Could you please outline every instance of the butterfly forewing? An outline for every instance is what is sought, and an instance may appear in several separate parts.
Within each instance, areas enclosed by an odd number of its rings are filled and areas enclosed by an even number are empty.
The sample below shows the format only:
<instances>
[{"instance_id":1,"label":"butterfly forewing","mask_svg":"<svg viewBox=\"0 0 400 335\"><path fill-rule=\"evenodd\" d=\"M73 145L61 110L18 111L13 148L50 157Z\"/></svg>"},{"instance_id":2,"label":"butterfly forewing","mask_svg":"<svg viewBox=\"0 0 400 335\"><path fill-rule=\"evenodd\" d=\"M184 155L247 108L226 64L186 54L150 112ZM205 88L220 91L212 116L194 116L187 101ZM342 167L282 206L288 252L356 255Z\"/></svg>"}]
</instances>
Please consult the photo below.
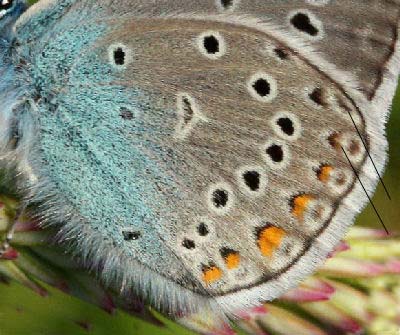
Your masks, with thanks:
<instances>
[{"instance_id":1,"label":"butterfly forewing","mask_svg":"<svg viewBox=\"0 0 400 335\"><path fill-rule=\"evenodd\" d=\"M193 15L237 15L248 19L255 18L272 24L280 28L295 43L302 41L312 49L303 52L307 54L316 52L340 70L347 71L351 75L361 91L370 99L374 98L377 90L387 76L396 75L391 69L390 61L395 58L398 36L398 24L400 16L400 2L396 0L369 0L365 1L347 0L282 0L263 1L243 0L206 0L202 1L168 0L159 1L155 4L144 0L122 2L102 1L105 10L102 14L98 8L99 15L114 16L132 13L133 9L136 13L154 16L160 16L173 15L179 13L189 13ZM87 7L92 8L97 5L92 1L65 1L75 3L75 7Z\"/></svg>"}]
</instances>

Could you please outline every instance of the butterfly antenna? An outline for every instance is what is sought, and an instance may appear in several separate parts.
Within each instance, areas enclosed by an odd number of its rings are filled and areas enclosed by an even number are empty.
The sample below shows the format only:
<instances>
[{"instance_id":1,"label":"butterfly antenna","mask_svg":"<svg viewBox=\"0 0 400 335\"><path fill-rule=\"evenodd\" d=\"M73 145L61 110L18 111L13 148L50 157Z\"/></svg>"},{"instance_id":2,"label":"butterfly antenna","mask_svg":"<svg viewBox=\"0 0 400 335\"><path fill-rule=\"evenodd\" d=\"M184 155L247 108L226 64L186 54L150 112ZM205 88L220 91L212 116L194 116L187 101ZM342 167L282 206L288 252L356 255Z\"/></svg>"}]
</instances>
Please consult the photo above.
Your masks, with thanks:
<instances>
[{"instance_id":1,"label":"butterfly antenna","mask_svg":"<svg viewBox=\"0 0 400 335\"><path fill-rule=\"evenodd\" d=\"M389 200L392 200L389 192L388 189L385 184L382 177L379 172L367 146L362 135L361 134L355 122L353 117L349 111L348 112L348 113L357 132L369 157L377 174L382 185Z\"/></svg>"},{"instance_id":2,"label":"butterfly antenna","mask_svg":"<svg viewBox=\"0 0 400 335\"><path fill-rule=\"evenodd\" d=\"M388 236L390 234L379 213L373 202L366 189L362 182L358 173L357 172L357 171L351 162L351 161L344 148L341 146L342 149L352 169L355 174L365 193L377 216Z\"/></svg>"}]
</instances>

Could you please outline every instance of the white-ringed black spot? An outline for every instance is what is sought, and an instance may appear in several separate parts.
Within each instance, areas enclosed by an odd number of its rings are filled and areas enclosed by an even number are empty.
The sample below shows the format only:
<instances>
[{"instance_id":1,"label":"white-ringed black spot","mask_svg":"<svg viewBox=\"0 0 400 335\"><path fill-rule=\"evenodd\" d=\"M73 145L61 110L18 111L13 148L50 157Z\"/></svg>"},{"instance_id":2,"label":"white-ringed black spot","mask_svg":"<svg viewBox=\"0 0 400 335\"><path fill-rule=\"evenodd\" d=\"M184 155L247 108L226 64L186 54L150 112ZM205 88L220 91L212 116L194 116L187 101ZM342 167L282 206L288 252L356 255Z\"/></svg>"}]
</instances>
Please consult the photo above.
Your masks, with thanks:
<instances>
[{"instance_id":1,"label":"white-ringed black spot","mask_svg":"<svg viewBox=\"0 0 400 335\"><path fill-rule=\"evenodd\" d=\"M273 144L268 147L267 146L266 152L273 162L277 163L281 163L284 159L284 152L282 146L277 144Z\"/></svg>"},{"instance_id":2,"label":"white-ringed black spot","mask_svg":"<svg viewBox=\"0 0 400 335\"><path fill-rule=\"evenodd\" d=\"M207 226L204 222L202 222L198 225L197 230L198 234L203 237L207 236L209 234L209 230Z\"/></svg>"},{"instance_id":3,"label":"white-ringed black spot","mask_svg":"<svg viewBox=\"0 0 400 335\"><path fill-rule=\"evenodd\" d=\"M212 201L215 207L217 208L221 208L226 207L229 200L229 193L227 190L223 189L216 189L212 194Z\"/></svg>"},{"instance_id":4,"label":"white-ringed black spot","mask_svg":"<svg viewBox=\"0 0 400 335\"><path fill-rule=\"evenodd\" d=\"M204 47L206 51L210 54L215 54L219 52L220 51L219 42L217 38L215 36L211 35L212 36L208 36L204 37Z\"/></svg>"},{"instance_id":5,"label":"white-ringed black spot","mask_svg":"<svg viewBox=\"0 0 400 335\"><path fill-rule=\"evenodd\" d=\"M259 191L260 187L260 180L261 176L259 172L254 170L250 171L245 171L243 174L243 178L246 185L251 191L255 192Z\"/></svg>"},{"instance_id":6,"label":"white-ringed black spot","mask_svg":"<svg viewBox=\"0 0 400 335\"><path fill-rule=\"evenodd\" d=\"M221 34L215 31L208 31L203 33L199 36L197 41L198 47L203 55L211 59L215 60L223 56L226 52L226 48L225 41Z\"/></svg>"},{"instance_id":7,"label":"white-ringed black spot","mask_svg":"<svg viewBox=\"0 0 400 335\"><path fill-rule=\"evenodd\" d=\"M291 156L290 150L288 146L285 141L278 139L272 139L268 141L264 145L260 147L262 156L268 165L272 170L276 170L285 168L289 164ZM289 137L285 135L287 140L291 140ZM277 131L277 129L274 130Z\"/></svg>"},{"instance_id":8,"label":"white-ringed black spot","mask_svg":"<svg viewBox=\"0 0 400 335\"><path fill-rule=\"evenodd\" d=\"M271 102L277 95L277 85L275 80L270 76L264 73L258 73L253 75L248 84L248 88L252 96L258 100L264 102Z\"/></svg>"},{"instance_id":9,"label":"white-ringed black spot","mask_svg":"<svg viewBox=\"0 0 400 335\"><path fill-rule=\"evenodd\" d=\"M211 211L218 215L226 215L232 207L235 201L235 195L230 184L224 182L220 182L215 184L210 185L207 191L206 196L208 206Z\"/></svg>"},{"instance_id":10,"label":"white-ringed black spot","mask_svg":"<svg viewBox=\"0 0 400 335\"><path fill-rule=\"evenodd\" d=\"M293 122L290 118L286 117L280 117L276 122L278 126L279 126L283 133L289 136L293 136L294 135L295 129L293 123Z\"/></svg>"},{"instance_id":11,"label":"white-ringed black spot","mask_svg":"<svg viewBox=\"0 0 400 335\"><path fill-rule=\"evenodd\" d=\"M297 116L289 112L283 111L275 114L270 123L272 128L278 136L286 140L292 141L297 140L300 136L302 132L301 123Z\"/></svg>"},{"instance_id":12,"label":"white-ringed black spot","mask_svg":"<svg viewBox=\"0 0 400 335\"><path fill-rule=\"evenodd\" d=\"M113 68L120 70L124 70L128 64L132 61L132 54L130 48L121 43L115 43L117 44L110 45L108 49L108 55L109 61Z\"/></svg>"},{"instance_id":13,"label":"white-ringed black spot","mask_svg":"<svg viewBox=\"0 0 400 335\"><path fill-rule=\"evenodd\" d=\"M182 246L189 250L192 250L196 248L196 246L194 241L189 239L184 239L182 243Z\"/></svg>"},{"instance_id":14,"label":"white-ringed black spot","mask_svg":"<svg viewBox=\"0 0 400 335\"><path fill-rule=\"evenodd\" d=\"M121 66L125 64L126 54L122 47L119 47L115 49L113 53L113 57L114 59L115 65Z\"/></svg>"},{"instance_id":15,"label":"white-ringed black spot","mask_svg":"<svg viewBox=\"0 0 400 335\"><path fill-rule=\"evenodd\" d=\"M269 95L271 91L271 88L269 83L266 79L262 78L259 78L254 84L253 82L253 87L259 96L260 95L261 97L265 97Z\"/></svg>"},{"instance_id":16,"label":"white-ringed black spot","mask_svg":"<svg viewBox=\"0 0 400 335\"><path fill-rule=\"evenodd\" d=\"M141 233L137 231L125 230L122 233L125 241L132 241L137 240L141 237Z\"/></svg>"},{"instance_id":17,"label":"white-ringed black spot","mask_svg":"<svg viewBox=\"0 0 400 335\"><path fill-rule=\"evenodd\" d=\"M256 164L258 165L246 165L241 167L236 171L236 175L237 181L243 193L251 198L256 197L263 195L267 187L267 183L268 181L266 172L264 166Z\"/></svg>"},{"instance_id":18,"label":"white-ringed black spot","mask_svg":"<svg viewBox=\"0 0 400 335\"><path fill-rule=\"evenodd\" d=\"M312 23L310 18L308 14L306 13L299 12L292 16L293 17L289 20L293 27L294 27L298 30L309 35L314 37L318 35L319 33L319 29Z\"/></svg>"}]
</instances>

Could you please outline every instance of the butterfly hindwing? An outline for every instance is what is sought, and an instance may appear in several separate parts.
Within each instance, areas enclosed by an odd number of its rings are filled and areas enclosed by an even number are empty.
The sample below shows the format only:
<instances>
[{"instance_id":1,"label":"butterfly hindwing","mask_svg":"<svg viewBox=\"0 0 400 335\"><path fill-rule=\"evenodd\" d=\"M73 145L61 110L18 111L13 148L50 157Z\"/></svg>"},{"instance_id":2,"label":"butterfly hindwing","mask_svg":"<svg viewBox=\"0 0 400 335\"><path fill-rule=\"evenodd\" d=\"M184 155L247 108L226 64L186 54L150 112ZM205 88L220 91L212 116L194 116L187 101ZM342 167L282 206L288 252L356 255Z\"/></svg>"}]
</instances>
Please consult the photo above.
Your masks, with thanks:
<instances>
[{"instance_id":1,"label":"butterfly hindwing","mask_svg":"<svg viewBox=\"0 0 400 335\"><path fill-rule=\"evenodd\" d=\"M30 65L27 74L34 84L37 104L37 135L32 141L35 154L30 161L32 172L52 197L48 199L37 193L35 200L49 200L47 219L67 222L62 230L79 237L78 249L104 267L106 280L139 288L143 295L155 296L153 303L167 305L173 310L205 302L221 304L224 310L231 310L277 297L314 269L340 239L364 203L352 167L368 180L368 188L372 188L377 178L370 173L366 150L384 149L383 122L374 123L374 110L369 110L367 100L316 65L315 58L297 50L305 40L283 26L282 19L301 5L324 17L338 6L339 0L317 6L308 1L267 2L192 2L164 1L156 3L145 1L70 1L50 2L22 18L17 26L21 46L16 52ZM363 92L373 92L377 81L375 61L386 57L373 53L374 60L361 65L366 71L357 79L365 84ZM351 70L340 62L346 56L329 53L322 39L308 42L326 52L324 63L337 59L342 70ZM60 17L59 21L39 24L43 32L27 40L27 32L49 13ZM327 23L327 36L337 24ZM385 160L382 154L377 157L380 168ZM351 1L342 1L344 7L351 6ZM345 49L345 39L338 42Z\"/></svg>"}]
</instances>

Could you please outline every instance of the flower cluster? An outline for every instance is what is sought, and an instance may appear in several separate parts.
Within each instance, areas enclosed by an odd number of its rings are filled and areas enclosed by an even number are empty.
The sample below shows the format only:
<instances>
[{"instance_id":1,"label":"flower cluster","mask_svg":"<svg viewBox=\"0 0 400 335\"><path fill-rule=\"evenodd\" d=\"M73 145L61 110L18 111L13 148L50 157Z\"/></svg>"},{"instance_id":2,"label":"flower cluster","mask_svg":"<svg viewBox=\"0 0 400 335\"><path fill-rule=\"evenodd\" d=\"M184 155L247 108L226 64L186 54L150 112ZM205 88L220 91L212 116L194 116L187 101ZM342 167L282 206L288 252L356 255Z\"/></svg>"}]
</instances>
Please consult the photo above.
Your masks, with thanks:
<instances>
[{"instance_id":1,"label":"flower cluster","mask_svg":"<svg viewBox=\"0 0 400 335\"><path fill-rule=\"evenodd\" d=\"M238 334L265 335L334 335L349 334L396 335L400 334L400 238L396 235L388 236L384 231L358 227L354 227L349 232L345 240L338 246L318 272L304 281L299 287L287 293L279 299L250 310L238 312L235 320L229 322L216 319L212 313L184 317L175 321L201 334L228 335ZM54 243L55 232L50 229L41 229L37 223L27 217L22 217L17 223L12 245L0 260L0 282L16 281L30 288L42 296L46 296L48 292L41 283L47 284L83 300L99 306L111 314L118 308L153 324L161 325L159 317L135 297L123 300L118 295L103 288L92 275L80 267L78 263L68 255L62 246ZM4 196L0 200L0 241L5 238L8 229L15 214L17 202Z\"/></svg>"}]
</instances>

